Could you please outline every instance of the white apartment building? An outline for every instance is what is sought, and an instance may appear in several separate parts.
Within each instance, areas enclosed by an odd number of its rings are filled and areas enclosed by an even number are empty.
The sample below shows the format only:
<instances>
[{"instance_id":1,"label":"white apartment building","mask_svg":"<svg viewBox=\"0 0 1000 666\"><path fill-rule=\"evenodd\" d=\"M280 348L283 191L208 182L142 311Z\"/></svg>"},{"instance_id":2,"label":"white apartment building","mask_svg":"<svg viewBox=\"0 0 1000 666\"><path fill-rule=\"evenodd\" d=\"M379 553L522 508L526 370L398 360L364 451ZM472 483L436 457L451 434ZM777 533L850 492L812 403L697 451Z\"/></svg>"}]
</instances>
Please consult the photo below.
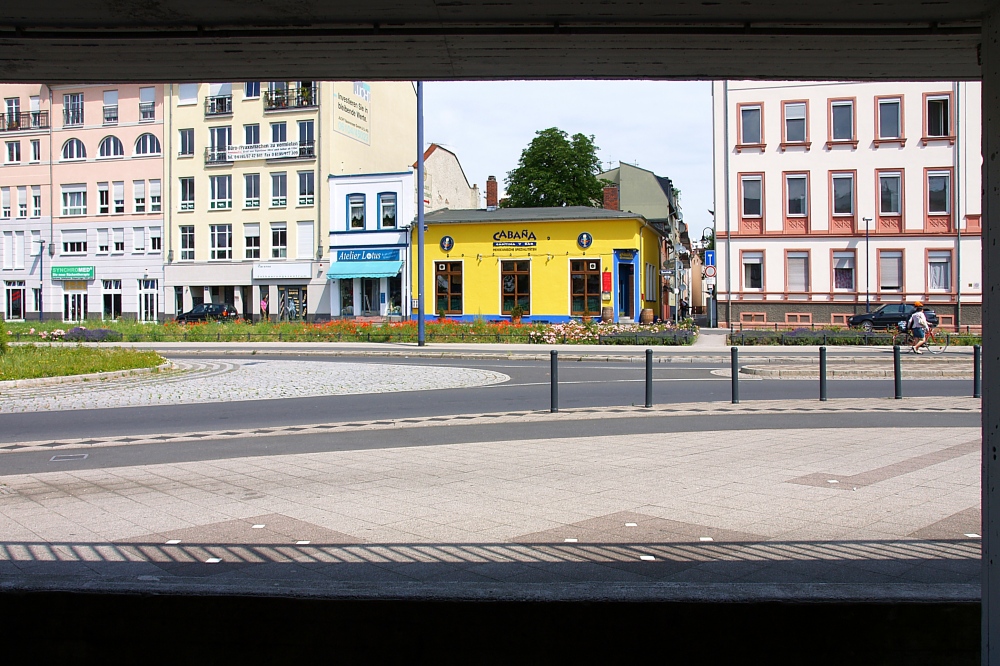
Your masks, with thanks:
<instances>
[{"instance_id":1,"label":"white apartment building","mask_svg":"<svg viewBox=\"0 0 1000 666\"><path fill-rule=\"evenodd\" d=\"M890 303L922 301L937 312L943 326L978 327L981 323L981 90L979 82L884 83L719 81L713 85L715 219L717 259L717 293L720 325L803 324L843 325L850 315Z\"/></svg>"}]
</instances>

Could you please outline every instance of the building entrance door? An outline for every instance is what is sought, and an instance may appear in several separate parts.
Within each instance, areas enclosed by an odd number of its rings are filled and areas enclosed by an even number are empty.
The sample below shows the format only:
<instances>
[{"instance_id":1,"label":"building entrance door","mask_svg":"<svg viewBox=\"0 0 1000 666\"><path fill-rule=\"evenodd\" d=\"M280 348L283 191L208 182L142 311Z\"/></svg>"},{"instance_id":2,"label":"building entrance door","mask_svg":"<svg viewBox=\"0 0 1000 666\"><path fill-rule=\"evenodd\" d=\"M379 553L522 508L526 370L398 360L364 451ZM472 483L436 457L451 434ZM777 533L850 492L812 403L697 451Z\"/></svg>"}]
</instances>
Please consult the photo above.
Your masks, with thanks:
<instances>
[{"instance_id":1,"label":"building entrance door","mask_svg":"<svg viewBox=\"0 0 1000 666\"><path fill-rule=\"evenodd\" d=\"M380 314L380 278L361 278L361 285L362 310L361 314L365 316L376 316Z\"/></svg>"},{"instance_id":2,"label":"building entrance door","mask_svg":"<svg viewBox=\"0 0 1000 666\"><path fill-rule=\"evenodd\" d=\"M158 280L141 279L139 282L139 308L138 315L139 321L146 322L156 322L158 311Z\"/></svg>"},{"instance_id":3,"label":"building entrance door","mask_svg":"<svg viewBox=\"0 0 1000 666\"><path fill-rule=\"evenodd\" d=\"M25 318L25 281L6 281L6 320L20 320Z\"/></svg>"},{"instance_id":4,"label":"building entrance door","mask_svg":"<svg viewBox=\"0 0 1000 666\"><path fill-rule=\"evenodd\" d=\"M618 267L618 307L620 319L634 319L634 265L621 263Z\"/></svg>"}]
</instances>

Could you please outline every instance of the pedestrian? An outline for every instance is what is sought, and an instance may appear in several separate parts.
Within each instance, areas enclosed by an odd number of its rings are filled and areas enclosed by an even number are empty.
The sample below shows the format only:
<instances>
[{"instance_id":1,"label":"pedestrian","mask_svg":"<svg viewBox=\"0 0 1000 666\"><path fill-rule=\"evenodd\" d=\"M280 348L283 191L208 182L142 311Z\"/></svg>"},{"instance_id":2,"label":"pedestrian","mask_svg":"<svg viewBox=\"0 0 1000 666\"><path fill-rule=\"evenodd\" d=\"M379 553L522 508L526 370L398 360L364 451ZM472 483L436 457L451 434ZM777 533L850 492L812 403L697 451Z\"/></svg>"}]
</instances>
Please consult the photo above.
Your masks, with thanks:
<instances>
[{"instance_id":1,"label":"pedestrian","mask_svg":"<svg viewBox=\"0 0 1000 666\"><path fill-rule=\"evenodd\" d=\"M921 349L926 342L926 335L930 327L926 316L923 312L924 308L921 302L917 300L914 311L907 323L907 328L910 332L913 340L911 344L911 350L915 353L920 354L924 353Z\"/></svg>"},{"instance_id":2,"label":"pedestrian","mask_svg":"<svg viewBox=\"0 0 1000 666\"><path fill-rule=\"evenodd\" d=\"M261 321L268 321L268 314L269 308L268 297L266 294L261 297L260 304L260 317Z\"/></svg>"},{"instance_id":3,"label":"pedestrian","mask_svg":"<svg viewBox=\"0 0 1000 666\"><path fill-rule=\"evenodd\" d=\"M680 302L680 314L679 319L682 321L687 318L689 310L689 304L686 298L682 298Z\"/></svg>"}]
</instances>

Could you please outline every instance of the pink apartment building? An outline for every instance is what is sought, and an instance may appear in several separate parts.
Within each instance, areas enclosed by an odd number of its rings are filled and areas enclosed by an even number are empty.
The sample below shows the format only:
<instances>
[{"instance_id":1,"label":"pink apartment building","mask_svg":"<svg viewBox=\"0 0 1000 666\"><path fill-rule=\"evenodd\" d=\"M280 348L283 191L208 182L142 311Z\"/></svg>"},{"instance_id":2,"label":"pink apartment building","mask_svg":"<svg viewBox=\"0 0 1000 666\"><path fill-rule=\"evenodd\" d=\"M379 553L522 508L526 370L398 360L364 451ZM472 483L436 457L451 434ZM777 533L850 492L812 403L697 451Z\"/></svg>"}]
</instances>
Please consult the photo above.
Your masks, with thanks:
<instances>
[{"instance_id":1,"label":"pink apartment building","mask_svg":"<svg viewBox=\"0 0 1000 666\"><path fill-rule=\"evenodd\" d=\"M162 233L164 222L162 199L163 161L163 86L113 85L76 86L0 85L6 127L1 133L5 159L0 170L0 193L4 205L0 217L4 318L9 319L57 318L67 322L128 317L155 322L162 311Z\"/></svg>"}]
</instances>

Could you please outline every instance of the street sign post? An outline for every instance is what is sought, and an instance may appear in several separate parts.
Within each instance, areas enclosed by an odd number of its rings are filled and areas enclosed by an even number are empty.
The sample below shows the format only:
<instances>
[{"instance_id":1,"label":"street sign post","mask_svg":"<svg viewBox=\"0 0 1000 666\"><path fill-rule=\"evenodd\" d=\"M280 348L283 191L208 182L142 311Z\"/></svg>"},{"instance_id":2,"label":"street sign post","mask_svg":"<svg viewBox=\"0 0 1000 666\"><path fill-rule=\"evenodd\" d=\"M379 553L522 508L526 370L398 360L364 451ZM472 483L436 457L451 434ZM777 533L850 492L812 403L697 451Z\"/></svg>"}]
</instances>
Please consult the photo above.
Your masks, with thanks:
<instances>
[{"instance_id":1,"label":"street sign post","mask_svg":"<svg viewBox=\"0 0 1000 666\"><path fill-rule=\"evenodd\" d=\"M707 278L714 278L717 273L716 267L714 265L710 265L705 267L704 276Z\"/></svg>"},{"instance_id":2,"label":"street sign post","mask_svg":"<svg viewBox=\"0 0 1000 666\"><path fill-rule=\"evenodd\" d=\"M706 250L704 254L704 264L707 266L716 266L716 250Z\"/></svg>"}]
</instances>

